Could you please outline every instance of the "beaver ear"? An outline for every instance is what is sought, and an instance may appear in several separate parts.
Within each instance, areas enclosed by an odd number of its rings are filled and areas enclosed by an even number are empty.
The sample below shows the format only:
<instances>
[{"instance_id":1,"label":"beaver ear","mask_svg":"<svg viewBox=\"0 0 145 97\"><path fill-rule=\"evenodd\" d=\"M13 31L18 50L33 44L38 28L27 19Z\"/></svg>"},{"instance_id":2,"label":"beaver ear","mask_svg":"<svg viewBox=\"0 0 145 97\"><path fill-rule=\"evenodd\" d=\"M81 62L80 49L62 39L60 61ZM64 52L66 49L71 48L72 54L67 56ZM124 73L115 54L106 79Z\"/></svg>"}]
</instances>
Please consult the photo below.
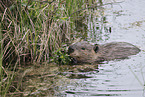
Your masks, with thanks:
<instances>
[{"instance_id":1,"label":"beaver ear","mask_svg":"<svg viewBox=\"0 0 145 97\"><path fill-rule=\"evenodd\" d=\"M98 44L95 44L93 49L95 49L93 50L97 53L99 49Z\"/></svg>"}]
</instances>

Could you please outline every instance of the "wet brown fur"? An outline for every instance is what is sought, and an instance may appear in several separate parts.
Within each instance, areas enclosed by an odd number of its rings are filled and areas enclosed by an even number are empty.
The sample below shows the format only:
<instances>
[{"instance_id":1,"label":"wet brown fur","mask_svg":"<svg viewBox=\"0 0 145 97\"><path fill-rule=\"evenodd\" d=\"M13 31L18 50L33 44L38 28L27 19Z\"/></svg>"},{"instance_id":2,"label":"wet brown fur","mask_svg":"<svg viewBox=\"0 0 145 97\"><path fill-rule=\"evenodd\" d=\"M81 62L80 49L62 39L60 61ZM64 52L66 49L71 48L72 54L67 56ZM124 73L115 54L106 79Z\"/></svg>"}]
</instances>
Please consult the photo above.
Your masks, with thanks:
<instances>
[{"instance_id":1,"label":"wet brown fur","mask_svg":"<svg viewBox=\"0 0 145 97\"><path fill-rule=\"evenodd\" d=\"M72 58L73 58L77 61L75 62L83 63L81 62L85 63L89 63L105 61L117 59L124 59L129 57L127 56L134 55L140 52L140 49L133 45L129 43L123 42L113 42L100 45L96 44L94 45L86 41L81 41L83 42L78 42L69 46L69 48L68 52Z\"/></svg>"}]
</instances>

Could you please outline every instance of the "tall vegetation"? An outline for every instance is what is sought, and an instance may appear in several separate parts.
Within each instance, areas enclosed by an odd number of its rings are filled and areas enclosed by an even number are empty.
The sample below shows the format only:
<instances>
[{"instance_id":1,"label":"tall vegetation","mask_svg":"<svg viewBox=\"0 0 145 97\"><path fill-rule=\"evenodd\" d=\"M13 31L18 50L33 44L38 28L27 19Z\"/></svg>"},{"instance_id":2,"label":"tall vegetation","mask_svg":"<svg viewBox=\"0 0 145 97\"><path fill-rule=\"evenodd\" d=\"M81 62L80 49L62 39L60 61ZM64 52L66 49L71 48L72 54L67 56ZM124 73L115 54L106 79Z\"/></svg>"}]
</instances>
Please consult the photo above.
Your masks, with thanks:
<instances>
[{"instance_id":1,"label":"tall vegetation","mask_svg":"<svg viewBox=\"0 0 145 97\"><path fill-rule=\"evenodd\" d=\"M82 8L87 9L87 7L92 6L93 1L95 0L81 0L77 1L73 0L56 0L52 1L48 0L47 1L41 0L11 0L11 4L6 5L6 4L1 1L1 7L3 8L1 16L1 24L3 36L3 62L37 62L46 61L50 60L50 56L52 56L52 52L58 49L62 44L63 43L69 42L73 40L72 34L75 34L75 31L74 31L76 20L81 17L83 17L87 14L85 14L86 10L81 10Z\"/></svg>"},{"instance_id":2,"label":"tall vegetation","mask_svg":"<svg viewBox=\"0 0 145 97\"><path fill-rule=\"evenodd\" d=\"M0 87L1 93L2 93L4 97L9 89L9 88L14 77L14 72L17 65L17 64L21 65L25 63L32 62L30 63L38 62L38 63L46 61L50 61L51 58L57 58L55 57L57 53L52 53L54 52L58 52L61 50L57 48L60 48L63 44L64 43L68 43L72 41L73 41L76 30L77 26L78 27L77 23L81 23L82 21L88 13L88 9L93 8L95 4L102 4L101 0L98 1L94 0L0 0L0 25L1 53L1 63L3 62L4 65L0 64ZM13 73L11 74L8 73L6 69L13 66ZM12 64L16 64L14 65L12 66ZM99 2L101 3L96 3Z\"/></svg>"}]
</instances>

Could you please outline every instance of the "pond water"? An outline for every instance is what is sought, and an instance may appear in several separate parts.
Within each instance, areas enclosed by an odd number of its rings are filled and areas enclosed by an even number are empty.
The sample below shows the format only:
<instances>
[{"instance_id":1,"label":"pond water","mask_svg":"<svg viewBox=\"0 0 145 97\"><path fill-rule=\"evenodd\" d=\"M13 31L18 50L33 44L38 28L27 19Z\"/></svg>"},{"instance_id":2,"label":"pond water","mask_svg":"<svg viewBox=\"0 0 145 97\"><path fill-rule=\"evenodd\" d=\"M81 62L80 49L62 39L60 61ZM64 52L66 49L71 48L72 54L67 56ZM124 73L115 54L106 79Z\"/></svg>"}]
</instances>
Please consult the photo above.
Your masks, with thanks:
<instances>
[{"instance_id":1,"label":"pond water","mask_svg":"<svg viewBox=\"0 0 145 97\"><path fill-rule=\"evenodd\" d=\"M145 4L145 0L126 0L122 1L116 0L112 0L113 3L113 1L119 2L121 3L107 4L99 9L100 13L97 11L93 13L99 16L93 19L95 20L89 22L88 25L88 33L87 31L88 36L87 39L92 42L107 43L105 42L119 41L128 42L133 44L140 48L142 51L138 54L134 56L132 56L128 59L117 61L104 62L103 64L99 64L97 69L94 71L84 72L80 72L80 74L82 74L86 76L88 76L88 78L76 78L70 79L70 83L59 87L57 91L59 91L59 93L55 95L62 97L97 97L95 96L104 97L108 96L117 97L145 97L145 7L144 9ZM101 19L105 19L106 23L102 22L97 22L100 21L97 19L103 20ZM112 1L111 0L105 0L104 3L110 3ZM109 29L108 32L105 28ZM98 31L100 31L100 34L98 34ZM100 16L97 14L101 14ZM100 28L98 26L99 24ZM64 72L67 73L69 72Z\"/></svg>"},{"instance_id":2,"label":"pond water","mask_svg":"<svg viewBox=\"0 0 145 97\"><path fill-rule=\"evenodd\" d=\"M86 18L85 23L85 28L83 32L88 32L83 35L76 35L77 37L84 38L88 41L95 43L99 43L100 44L115 41L128 42L135 45L141 49L141 52L136 55L132 56L128 59L111 61L98 64L66 65L61 65L59 66L55 64L50 64L46 63L45 65L39 65L39 64L32 66L25 67L23 71L18 72L18 79L24 82L20 85L23 92L22 91L23 96L36 97L65 97L104 97L108 96L117 97L145 97L145 10L144 8L145 0L126 0L122 1L118 0L104 0L103 4L105 4L104 6L100 7L96 10L90 10L91 14Z\"/></svg>"}]
</instances>

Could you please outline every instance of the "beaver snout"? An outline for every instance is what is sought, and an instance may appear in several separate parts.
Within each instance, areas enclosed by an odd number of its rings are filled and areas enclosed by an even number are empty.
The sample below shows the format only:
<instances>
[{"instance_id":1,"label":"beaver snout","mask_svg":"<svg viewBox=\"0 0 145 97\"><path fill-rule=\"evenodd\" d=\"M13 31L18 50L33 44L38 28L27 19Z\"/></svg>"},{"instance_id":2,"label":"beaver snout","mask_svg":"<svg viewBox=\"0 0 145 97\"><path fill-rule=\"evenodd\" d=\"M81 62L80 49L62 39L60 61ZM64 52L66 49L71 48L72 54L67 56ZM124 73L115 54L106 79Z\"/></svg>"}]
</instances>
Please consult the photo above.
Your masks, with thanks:
<instances>
[{"instance_id":1,"label":"beaver snout","mask_svg":"<svg viewBox=\"0 0 145 97\"><path fill-rule=\"evenodd\" d=\"M70 54L74 52L74 50L72 46L69 46L68 50L68 54Z\"/></svg>"}]
</instances>

